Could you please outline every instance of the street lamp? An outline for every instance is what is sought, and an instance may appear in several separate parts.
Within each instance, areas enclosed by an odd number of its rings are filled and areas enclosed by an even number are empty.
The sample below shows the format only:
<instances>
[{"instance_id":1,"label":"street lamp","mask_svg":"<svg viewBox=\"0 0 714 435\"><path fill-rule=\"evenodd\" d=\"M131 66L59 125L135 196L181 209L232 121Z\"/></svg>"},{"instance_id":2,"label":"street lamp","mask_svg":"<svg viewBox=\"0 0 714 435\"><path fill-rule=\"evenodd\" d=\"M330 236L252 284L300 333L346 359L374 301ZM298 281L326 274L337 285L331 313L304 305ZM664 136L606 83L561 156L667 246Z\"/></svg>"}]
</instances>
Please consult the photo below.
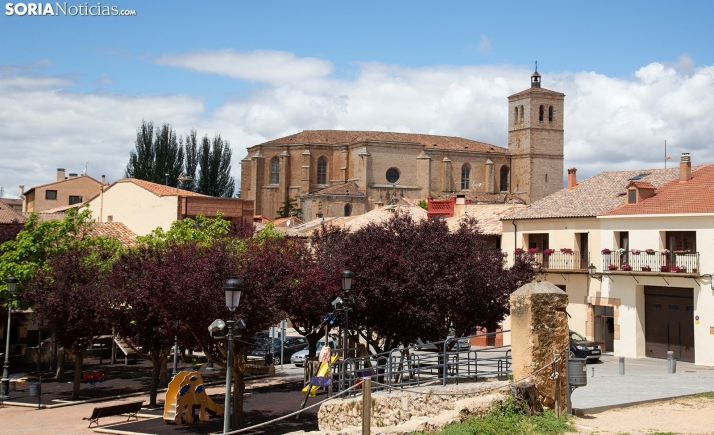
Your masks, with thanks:
<instances>
[{"instance_id":1,"label":"street lamp","mask_svg":"<svg viewBox=\"0 0 714 435\"><path fill-rule=\"evenodd\" d=\"M598 275L596 275L596 272L597 268L591 263L588 267L588 275L592 278L594 278L602 282L603 277L602 274Z\"/></svg>"},{"instance_id":2,"label":"street lamp","mask_svg":"<svg viewBox=\"0 0 714 435\"><path fill-rule=\"evenodd\" d=\"M348 295L351 289L354 276L354 273L347 269L340 273L342 287L344 294L344 300L338 297L334 302L335 305L341 304L345 315L345 322L343 334L343 378L345 377L347 368L346 360L347 360L349 348L348 341L349 315L349 311L354 303L354 299Z\"/></svg>"},{"instance_id":3,"label":"street lamp","mask_svg":"<svg viewBox=\"0 0 714 435\"><path fill-rule=\"evenodd\" d=\"M9 373L10 333L11 321L12 297L16 289L18 281L14 276L9 276L6 280L8 292L8 319L6 335L6 339L5 356L3 368L3 373L1 381L2 390L0 393L2 400L9 400Z\"/></svg>"},{"instance_id":4,"label":"street lamp","mask_svg":"<svg viewBox=\"0 0 714 435\"><path fill-rule=\"evenodd\" d=\"M233 313L238 307L240 300L241 294L244 288L243 283L233 274L231 278L224 282L223 287L225 292L226 306L230 312L229 319L227 320L228 332L226 336L227 340L226 375L226 391L224 405L224 420L223 433L228 433L230 429L231 384L232 383L233 337L233 325L235 322L233 319Z\"/></svg>"}]
</instances>

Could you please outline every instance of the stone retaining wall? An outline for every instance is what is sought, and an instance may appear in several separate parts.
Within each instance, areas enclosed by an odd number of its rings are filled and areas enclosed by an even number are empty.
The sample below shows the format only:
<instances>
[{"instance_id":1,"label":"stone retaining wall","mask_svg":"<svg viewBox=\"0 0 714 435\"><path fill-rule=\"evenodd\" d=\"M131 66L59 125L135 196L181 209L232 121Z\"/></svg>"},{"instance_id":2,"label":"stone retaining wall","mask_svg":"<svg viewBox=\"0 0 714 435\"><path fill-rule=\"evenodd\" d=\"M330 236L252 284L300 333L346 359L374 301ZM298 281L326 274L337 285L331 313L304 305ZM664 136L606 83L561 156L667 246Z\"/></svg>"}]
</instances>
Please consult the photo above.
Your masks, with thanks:
<instances>
[{"instance_id":1,"label":"stone retaining wall","mask_svg":"<svg viewBox=\"0 0 714 435\"><path fill-rule=\"evenodd\" d=\"M506 394L496 394L495 389L509 385L507 381L491 381L493 382L463 383L458 385L422 387L412 388L405 391L394 390L390 393L380 391L372 394L372 427L383 427L396 426L418 417L434 417L449 410L455 410L457 403L462 405L463 409L456 410L458 414L468 415L487 411L492 401L504 398ZM362 398L361 394L354 398L343 399L339 398L327 402L322 405L318 413L318 424L321 431L340 431L350 426L361 426ZM468 401L463 399L472 399L482 397L487 400Z\"/></svg>"}]
</instances>

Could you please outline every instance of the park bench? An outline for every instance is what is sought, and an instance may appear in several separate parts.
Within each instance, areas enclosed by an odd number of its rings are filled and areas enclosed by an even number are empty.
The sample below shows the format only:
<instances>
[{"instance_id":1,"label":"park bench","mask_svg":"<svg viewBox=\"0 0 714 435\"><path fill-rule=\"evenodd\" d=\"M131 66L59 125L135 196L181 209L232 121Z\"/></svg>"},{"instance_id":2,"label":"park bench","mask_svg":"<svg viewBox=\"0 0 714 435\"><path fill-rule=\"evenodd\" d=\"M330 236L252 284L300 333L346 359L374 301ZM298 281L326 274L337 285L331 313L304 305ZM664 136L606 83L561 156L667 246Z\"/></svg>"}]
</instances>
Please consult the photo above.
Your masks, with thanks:
<instances>
[{"instance_id":1,"label":"park bench","mask_svg":"<svg viewBox=\"0 0 714 435\"><path fill-rule=\"evenodd\" d=\"M95 407L91 416L87 418L83 418L83 420L90 420L89 427L91 428L92 423L98 425L98 419L104 417L119 415L124 414L128 414L127 422L132 418L138 419L137 414L141 409L144 401L136 401L138 402L133 402L114 405L109 406Z\"/></svg>"}]
</instances>

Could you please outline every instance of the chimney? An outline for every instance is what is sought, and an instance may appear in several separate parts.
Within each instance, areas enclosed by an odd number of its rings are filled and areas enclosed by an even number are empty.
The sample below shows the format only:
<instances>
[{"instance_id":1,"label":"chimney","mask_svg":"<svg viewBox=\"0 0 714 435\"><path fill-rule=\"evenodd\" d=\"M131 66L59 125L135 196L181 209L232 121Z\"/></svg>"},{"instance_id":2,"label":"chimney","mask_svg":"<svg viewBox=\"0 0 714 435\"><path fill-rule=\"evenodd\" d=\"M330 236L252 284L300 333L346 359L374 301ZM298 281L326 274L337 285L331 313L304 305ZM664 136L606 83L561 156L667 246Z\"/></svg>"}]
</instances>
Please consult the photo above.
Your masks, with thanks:
<instances>
[{"instance_id":1,"label":"chimney","mask_svg":"<svg viewBox=\"0 0 714 435\"><path fill-rule=\"evenodd\" d=\"M69 173L69 178L72 179L70 178L75 178L79 175L76 173Z\"/></svg>"},{"instance_id":2,"label":"chimney","mask_svg":"<svg viewBox=\"0 0 714 435\"><path fill-rule=\"evenodd\" d=\"M105 175L102 175L101 177L101 181L102 185L106 184L106 179Z\"/></svg>"},{"instance_id":3,"label":"chimney","mask_svg":"<svg viewBox=\"0 0 714 435\"><path fill-rule=\"evenodd\" d=\"M65 169L63 168L57 168L57 176L56 181L61 181L65 179Z\"/></svg>"},{"instance_id":4,"label":"chimney","mask_svg":"<svg viewBox=\"0 0 714 435\"><path fill-rule=\"evenodd\" d=\"M21 184L20 186L19 184L19 195L23 202L22 205L22 212L26 212L26 198L24 194L24 190L25 186Z\"/></svg>"},{"instance_id":5,"label":"chimney","mask_svg":"<svg viewBox=\"0 0 714 435\"><path fill-rule=\"evenodd\" d=\"M691 179L691 160L690 153L682 153L680 160L680 181L687 181Z\"/></svg>"},{"instance_id":6,"label":"chimney","mask_svg":"<svg viewBox=\"0 0 714 435\"><path fill-rule=\"evenodd\" d=\"M24 195L24 188L25 186L21 184L20 186L19 184L19 196L22 198Z\"/></svg>"},{"instance_id":7,"label":"chimney","mask_svg":"<svg viewBox=\"0 0 714 435\"><path fill-rule=\"evenodd\" d=\"M577 170L575 167L568 169L568 177L567 188L570 189L574 188L577 184L577 178L576 174Z\"/></svg>"}]
</instances>

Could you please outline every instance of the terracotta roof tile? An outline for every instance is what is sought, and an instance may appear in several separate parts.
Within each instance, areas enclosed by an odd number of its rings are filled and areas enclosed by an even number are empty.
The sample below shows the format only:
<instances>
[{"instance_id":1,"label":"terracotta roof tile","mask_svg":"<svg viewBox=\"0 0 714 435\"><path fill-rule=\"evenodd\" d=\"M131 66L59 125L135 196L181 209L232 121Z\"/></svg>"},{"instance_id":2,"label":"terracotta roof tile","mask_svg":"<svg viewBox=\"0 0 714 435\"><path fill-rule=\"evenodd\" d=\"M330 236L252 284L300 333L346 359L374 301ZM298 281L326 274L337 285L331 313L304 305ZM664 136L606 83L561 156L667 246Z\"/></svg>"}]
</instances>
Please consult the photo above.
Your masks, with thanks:
<instances>
[{"instance_id":1,"label":"terracotta roof tile","mask_svg":"<svg viewBox=\"0 0 714 435\"><path fill-rule=\"evenodd\" d=\"M545 94L555 96L565 96L565 94L547 89L543 88L534 88L532 87L515 94L510 95L508 98L510 99L514 97L519 97L524 95L535 94Z\"/></svg>"},{"instance_id":2,"label":"terracotta roof tile","mask_svg":"<svg viewBox=\"0 0 714 435\"><path fill-rule=\"evenodd\" d=\"M87 178L93 181L99 185L103 184L99 181L90 176L86 175L82 175L77 177L69 178L65 178L67 179L52 182L36 186L35 186L31 188L25 192L25 195L34 190L35 189L41 188L49 186L67 182L78 179L83 178Z\"/></svg>"},{"instance_id":3,"label":"terracotta roof tile","mask_svg":"<svg viewBox=\"0 0 714 435\"><path fill-rule=\"evenodd\" d=\"M661 185L655 190L655 195L645 199L635 204L624 204L610 211L601 214L604 216L629 215L664 214L714 213L714 203L711 199L714 192L714 164L707 164L692 170L692 179L685 181L677 179Z\"/></svg>"},{"instance_id":4,"label":"terracotta roof tile","mask_svg":"<svg viewBox=\"0 0 714 435\"><path fill-rule=\"evenodd\" d=\"M40 222L44 222L56 220L61 220L68 216L64 213L53 213L41 212L39 213L34 213L37 215ZM29 218L32 213L26 212L22 213L25 218Z\"/></svg>"},{"instance_id":5,"label":"terracotta roof tile","mask_svg":"<svg viewBox=\"0 0 714 435\"><path fill-rule=\"evenodd\" d=\"M502 204L487 204L483 205L467 205L463 214L459 216L455 216L445 219L450 231L455 231L459 228L462 217L474 217L477 221L477 227L484 235L501 235L503 228L501 219L501 215L514 209L526 207L524 205Z\"/></svg>"},{"instance_id":6,"label":"terracotta roof tile","mask_svg":"<svg viewBox=\"0 0 714 435\"><path fill-rule=\"evenodd\" d=\"M26 219L22 214L16 211L10 206L1 201L0 202L0 224L7 224L15 222L23 223Z\"/></svg>"},{"instance_id":7,"label":"terracotta roof tile","mask_svg":"<svg viewBox=\"0 0 714 435\"><path fill-rule=\"evenodd\" d=\"M421 145L425 147L437 149L462 150L499 153L508 153L508 149L489 144L457 137L430 135L423 134L369 131L325 130L306 130L299 133L266 142L259 145L285 145L308 144L326 144L330 145L343 144L355 144L367 142L409 143Z\"/></svg>"},{"instance_id":8,"label":"terracotta roof tile","mask_svg":"<svg viewBox=\"0 0 714 435\"><path fill-rule=\"evenodd\" d=\"M116 181L112 186L118 183L124 183L129 182L141 187L153 193L158 196L174 196L178 195L185 196L200 196L204 197L209 196L202 194L172 187L134 178L124 178Z\"/></svg>"},{"instance_id":9,"label":"terracotta roof tile","mask_svg":"<svg viewBox=\"0 0 714 435\"><path fill-rule=\"evenodd\" d=\"M600 215L620 206L626 203L626 187L633 177L642 176L638 179L656 187L679 178L679 168L663 169L639 170L604 172L580 182L575 189L564 189L535 202L528 207L510 212L505 214L501 219L530 219L564 217L592 217Z\"/></svg>"},{"instance_id":10,"label":"terracotta roof tile","mask_svg":"<svg viewBox=\"0 0 714 435\"><path fill-rule=\"evenodd\" d=\"M96 237L102 236L116 238L123 245L128 247L136 245L136 234L131 231L126 225L120 222L94 222L90 227L89 235Z\"/></svg>"},{"instance_id":11,"label":"terracotta roof tile","mask_svg":"<svg viewBox=\"0 0 714 435\"><path fill-rule=\"evenodd\" d=\"M333 185L321 190L311 193L314 195L345 195L364 196L364 193L360 192L356 183L352 182L347 182L349 183L344 183Z\"/></svg>"}]
</instances>

